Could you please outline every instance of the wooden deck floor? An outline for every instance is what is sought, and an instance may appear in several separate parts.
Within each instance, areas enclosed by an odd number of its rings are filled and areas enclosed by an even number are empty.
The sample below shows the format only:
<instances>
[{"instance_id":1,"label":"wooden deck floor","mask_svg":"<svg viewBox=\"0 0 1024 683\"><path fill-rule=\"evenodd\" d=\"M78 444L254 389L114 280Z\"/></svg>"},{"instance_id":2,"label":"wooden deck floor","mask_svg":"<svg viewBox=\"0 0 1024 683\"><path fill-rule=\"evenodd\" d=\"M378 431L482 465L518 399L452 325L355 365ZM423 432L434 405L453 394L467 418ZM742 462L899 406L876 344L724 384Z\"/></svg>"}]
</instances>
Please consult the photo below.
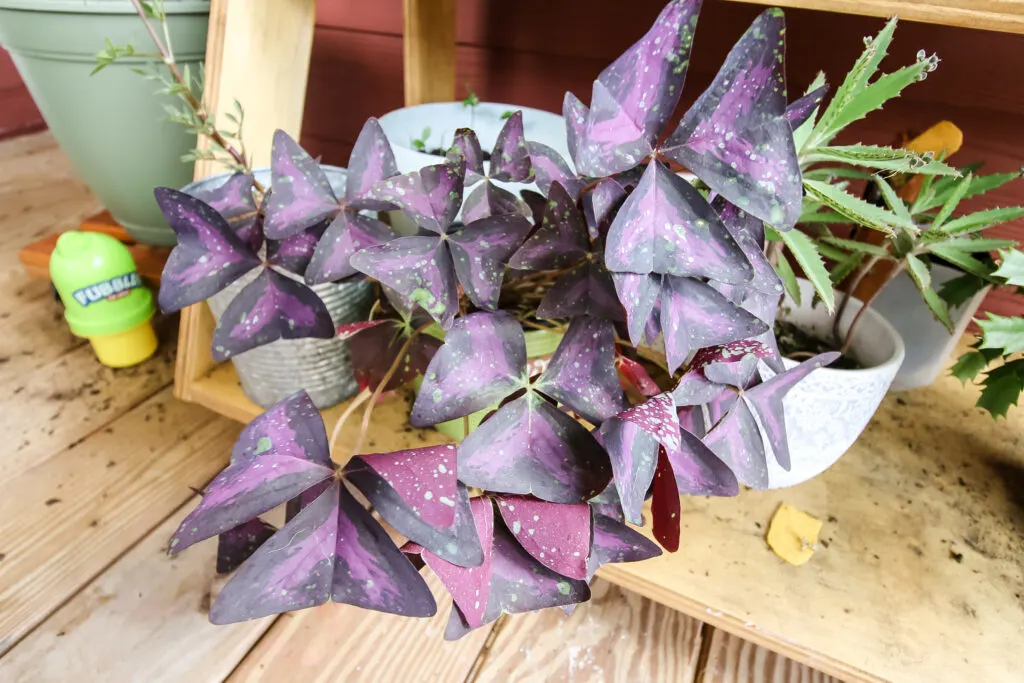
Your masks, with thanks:
<instances>
[{"instance_id":1,"label":"wooden deck floor","mask_svg":"<svg viewBox=\"0 0 1024 683\"><path fill-rule=\"evenodd\" d=\"M824 683L835 680L709 627L682 614L598 580L594 585L594 599L567 616L556 610L506 619L450 645L441 641L449 600L438 587L440 617L426 621L406 620L336 605L224 628L208 625L205 612L223 580L214 575L214 543L201 544L173 560L165 555L166 542L177 523L197 503L193 488L201 488L224 464L241 425L196 406L175 401L171 393L174 321L163 321L161 353L143 365L122 371L99 366L88 345L70 335L45 281L27 279L17 262L17 250L38 237L71 228L99 207L46 132L0 143L0 283L7 294L0 301L0 431L6 447L0 452L0 680L6 683L50 681L413 681L649 681L717 683Z\"/></svg>"}]
</instances>

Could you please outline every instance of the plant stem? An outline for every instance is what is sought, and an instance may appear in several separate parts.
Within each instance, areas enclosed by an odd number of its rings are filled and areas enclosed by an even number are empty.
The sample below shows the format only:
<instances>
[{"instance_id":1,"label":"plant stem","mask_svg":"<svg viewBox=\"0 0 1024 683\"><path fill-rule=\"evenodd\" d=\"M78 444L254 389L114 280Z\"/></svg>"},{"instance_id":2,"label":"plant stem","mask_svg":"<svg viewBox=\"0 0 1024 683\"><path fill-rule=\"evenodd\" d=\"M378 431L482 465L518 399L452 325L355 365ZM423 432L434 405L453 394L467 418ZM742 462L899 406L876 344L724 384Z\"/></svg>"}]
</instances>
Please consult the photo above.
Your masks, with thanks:
<instances>
[{"instance_id":1,"label":"plant stem","mask_svg":"<svg viewBox=\"0 0 1024 683\"><path fill-rule=\"evenodd\" d=\"M186 102L196 115L209 129L208 135L218 145L233 158L236 163L251 172L251 168L244 155L236 150L220 133L212 123L203 103L196 99L191 90L191 84L186 82L175 61L174 55L170 48L169 36L166 21L162 22L165 34L168 38L166 46L149 21L141 4L140 0L130 0L135 10L160 54L164 63L168 68L177 83L184 88L182 95ZM253 185L259 192L264 193L266 189L253 177Z\"/></svg>"},{"instance_id":2,"label":"plant stem","mask_svg":"<svg viewBox=\"0 0 1024 683\"><path fill-rule=\"evenodd\" d=\"M333 452L335 449L335 443L340 435L343 427L349 418L356 410L361 405L371 396L371 392L368 387L361 391L345 410L339 418L331 434L329 442L329 450Z\"/></svg>"},{"instance_id":3,"label":"plant stem","mask_svg":"<svg viewBox=\"0 0 1024 683\"><path fill-rule=\"evenodd\" d=\"M840 323L850 300L852 299L856 290L867 275L881 259L882 257L878 255L872 255L857 271L849 285L845 289L844 296L834 317L832 333L834 342L838 344L841 337L840 330Z\"/></svg>"},{"instance_id":4,"label":"plant stem","mask_svg":"<svg viewBox=\"0 0 1024 683\"><path fill-rule=\"evenodd\" d=\"M888 283L898 275L905 268L905 261L899 261L896 265L886 277L882 284L875 291L856 314L848 329L847 328L845 339L840 349L840 353L844 355L847 353L852 342L854 332L861 318Z\"/></svg>"}]
</instances>

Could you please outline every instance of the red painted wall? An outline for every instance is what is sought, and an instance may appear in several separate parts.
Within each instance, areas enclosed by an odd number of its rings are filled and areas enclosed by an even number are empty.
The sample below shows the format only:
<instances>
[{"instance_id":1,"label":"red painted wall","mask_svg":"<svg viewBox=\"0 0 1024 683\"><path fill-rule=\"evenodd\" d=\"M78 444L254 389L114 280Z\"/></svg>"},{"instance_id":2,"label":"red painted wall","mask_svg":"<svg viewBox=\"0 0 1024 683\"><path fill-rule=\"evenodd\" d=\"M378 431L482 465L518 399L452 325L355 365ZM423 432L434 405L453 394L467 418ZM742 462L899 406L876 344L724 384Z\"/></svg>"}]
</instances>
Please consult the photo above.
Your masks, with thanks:
<instances>
[{"instance_id":1,"label":"red painted wall","mask_svg":"<svg viewBox=\"0 0 1024 683\"><path fill-rule=\"evenodd\" d=\"M40 115L6 51L0 48L0 139L41 129L45 126Z\"/></svg>"}]
</instances>

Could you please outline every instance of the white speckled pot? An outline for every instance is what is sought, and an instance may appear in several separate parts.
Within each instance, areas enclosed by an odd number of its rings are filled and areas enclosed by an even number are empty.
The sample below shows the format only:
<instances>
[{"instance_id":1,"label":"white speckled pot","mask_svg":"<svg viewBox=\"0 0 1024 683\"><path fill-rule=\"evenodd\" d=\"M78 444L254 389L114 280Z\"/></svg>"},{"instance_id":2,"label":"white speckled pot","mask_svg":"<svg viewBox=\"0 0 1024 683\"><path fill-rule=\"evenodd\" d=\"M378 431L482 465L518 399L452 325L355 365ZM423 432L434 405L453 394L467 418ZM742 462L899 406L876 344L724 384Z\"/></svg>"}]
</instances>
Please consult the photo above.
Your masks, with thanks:
<instances>
[{"instance_id":1,"label":"white speckled pot","mask_svg":"<svg viewBox=\"0 0 1024 683\"><path fill-rule=\"evenodd\" d=\"M783 401L792 465L788 472L780 467L772 457L768 458L770 488L781 488L795 485L813 478L835 463L852 445L871 419L901 366L905 353L902 338L890 323L873 309L868 309L855 329L851 352L865 368L856 370L822 368L815 370L793 388ZM799 307L787 296L783 302L779 317L823 339L831 335L833 318L822 305L811 307L814 291L810 281L799 280L802 302ZM854 299L847 307L840 328L844 335L863 303ZM786 360L787 367L793 367L797 362Z\"/></svg>"}]
</instances>

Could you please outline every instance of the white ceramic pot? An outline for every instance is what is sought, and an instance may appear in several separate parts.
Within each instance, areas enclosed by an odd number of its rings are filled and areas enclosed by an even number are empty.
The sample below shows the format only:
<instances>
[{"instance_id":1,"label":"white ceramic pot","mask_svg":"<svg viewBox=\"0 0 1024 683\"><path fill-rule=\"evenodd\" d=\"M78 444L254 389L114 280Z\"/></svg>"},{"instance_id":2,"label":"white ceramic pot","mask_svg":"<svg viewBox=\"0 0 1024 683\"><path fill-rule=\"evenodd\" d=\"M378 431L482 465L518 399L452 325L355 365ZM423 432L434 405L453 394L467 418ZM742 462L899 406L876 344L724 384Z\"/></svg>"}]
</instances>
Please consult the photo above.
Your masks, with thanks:
<instances>
[{"instance_id":1,"label":"white ceramic pot","mask_svg":"<svg viewBox=\"0 0 1024 683\"><path fill-rule=\"evenodd\" d=\"M949 311L954 330L951 334L934 316L923 300L919 291L908 274L904 272L887 284L877 297L871 308L877 311L889 321L902 337L906 351L906 357L892 385L892 390L901 391L931 385L946 366L949 358L990 288L986 287L969 300ZM963 274L954 268L939 264L932 264L931 275L933 288L938 289L942 284Z\"/></svg>"},{"instance_id":2,"label":"white ceramic pot","mask_svg":"<svg viewBox=\"0 0 1024 683\"><path fill-rule=\"evenodd\" d=\"M470 127L477 133L482 150L490 153L506 120L501 117L507 112L519 110L523 112L524 135L527 140L541 143L555 150L571 165L567 146L565 122L562 116L542 110L501 103L482 102L472 109L460 102L443 102L418 105L395 110L380 117L379 122L392 147L400 174L443 162L443 155L426 154L412 147L412 140L421 140L425 128L430 128L430 134L424 141L427 149L446 149L451 146L457 128ZM391 224L402 234L414 234L415 228L401 212L391 212ZM520 189L538 190L535 184L495 182L498 186L518 195Z\"/></svg>"},{"instance_id":3,"label":"white ceramic pot","mask_svg":"<svg viewBox=\"0 0 1024 683\"><path fill-rule=\"evenodd\" d=\"M782 488L802 483L821 473L837 461L852 445L871 419L897 373L904 358L904 343L895 328L871 307L862 317L855 330L850 352L865 368L854 370L822 368L813 371L787 394L783 402L792 466L788 473L769 456L769 488ZM799 307L787 296L782 303L779 318L790 321L802 329L824 339L831 337L833 318L820 303L812 308L814 289L809 281L799 280L802 303ZM853 299L846 308L840 327L844 335L854 317L864 304ZM797 362L785 360L787 367L793 367Z\"/></svg>"}]
</instances>

